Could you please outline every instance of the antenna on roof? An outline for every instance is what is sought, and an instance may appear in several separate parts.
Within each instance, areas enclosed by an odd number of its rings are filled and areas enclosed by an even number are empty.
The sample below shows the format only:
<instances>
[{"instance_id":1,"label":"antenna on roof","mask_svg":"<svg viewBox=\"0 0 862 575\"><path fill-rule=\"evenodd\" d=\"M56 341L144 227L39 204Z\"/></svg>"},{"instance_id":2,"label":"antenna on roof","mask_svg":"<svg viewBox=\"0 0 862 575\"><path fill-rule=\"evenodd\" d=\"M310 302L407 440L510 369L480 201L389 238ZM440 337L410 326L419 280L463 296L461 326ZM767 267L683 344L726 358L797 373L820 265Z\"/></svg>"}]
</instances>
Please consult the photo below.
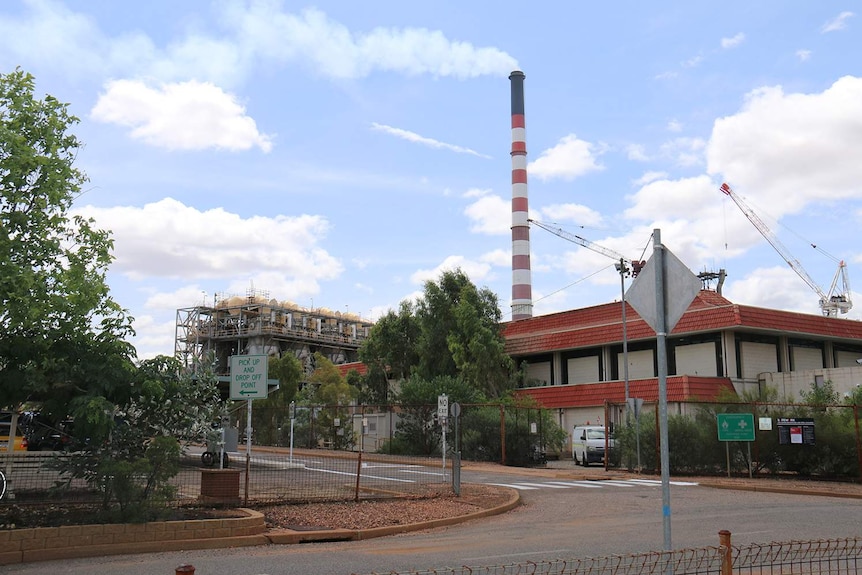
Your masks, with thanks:
<instances>
[{"instance_id":1,"label":"antenna on roof","mask_svg":"<svg viewBox=\"0 0 862 575\"><path fill-rule=\"evenodd\" d=\"M712 291L711 282L718 280L715 291L718 295L722 295L721 291L726 277L726 272L723 268L718 271L719 272L707 271L700 272L697 276L702 281L702 289Z\"/></svg>"}]
</instances>

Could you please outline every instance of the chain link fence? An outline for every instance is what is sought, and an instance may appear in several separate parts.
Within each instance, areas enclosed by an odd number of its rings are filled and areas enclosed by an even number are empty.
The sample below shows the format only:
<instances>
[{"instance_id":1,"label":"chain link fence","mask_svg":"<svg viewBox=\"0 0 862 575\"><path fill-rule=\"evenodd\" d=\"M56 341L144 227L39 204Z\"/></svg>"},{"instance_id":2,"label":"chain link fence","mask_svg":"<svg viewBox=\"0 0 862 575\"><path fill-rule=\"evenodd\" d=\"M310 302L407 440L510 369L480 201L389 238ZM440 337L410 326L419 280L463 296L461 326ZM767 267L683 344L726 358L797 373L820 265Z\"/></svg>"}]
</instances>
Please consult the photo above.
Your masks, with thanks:
<instances>
[{"instance_id":1,"label":"chain link fence","mask_svg":"<svg viewBox=\"0 0 862 575\"><path fill-rule=\"evenodd\" d=\"M720 533L720 546L626 555L565 559L486 566L449 567L440 569L387 572L387 575L663 575L802 574L856 575L862 567L862 539L857 538L810 541L778 542L740 546L731 545L729 531ZM385 575L380 572L371 575Z\"/></svg>"},{"instance_id":2,"label":"chain link fence","mask_svg":"<svg viewBox=\"0 0 862 575\"><path fill-rule=\"evenodd\" d=\"M859 479L862 466L862 439L859 405L819 405L788 403L742 402L693 402L682 404L678 413L668 416L668 432L671 474L713 474L790 475L828 479ZM608 462L609 466L653 472L660 471L658 410L656 403L643 403L636 414L625 405L608 403L606 407L608 426L614 438L614 445ZM723 440L729 436L734 438L733 430L719 429L719 422L731 421L753 426L749 431L752 441Z\"/></svg>"},{"instance_id":3,"label":"chain link fence","mask_svg":"<svg viewBox=\"0 0 862 575\"><path fill-rule=\"evenodd\" d=\"M390 497L428 497L452 492L451 462L444 463L441 458L390 456L328 450L253 448L248 458L244 450L228 453L223 465L216 463L210 467L202 465L202 448L193 448L182 457L179 472L169 480L175 495L170 504L178 506L203 504L214 505L249 505L319 501L346 501ZM0 456L0 469L4 470L7 487L4 500L19 505L40 505L52 503L99 505L104 502L103 492L98 485L81 478L70 479L63 469L63 460L73 455L34 452Z\"/></svg>"},{"instance_id":4,"label":"chain link fence","mask_svg":"<svg viewBox=\"0 0 862 575\"><path fill-rule=\"evenodd\" d=\"M523 466L543 463L545 453L551 443L564 444L564 434L550 419L550 412L541 408L492 404L460 404L460 417L437 418L437 404L417 405L349 406L296 406L291 420L291 408L255 408L252 415L253 445L305 448L425 457L442 457L443 451L459 450L464 460L493 462L509 465ZM247 414L238 412L231 423L242 432L246 427Z\"/></svg>"}]
</instances>

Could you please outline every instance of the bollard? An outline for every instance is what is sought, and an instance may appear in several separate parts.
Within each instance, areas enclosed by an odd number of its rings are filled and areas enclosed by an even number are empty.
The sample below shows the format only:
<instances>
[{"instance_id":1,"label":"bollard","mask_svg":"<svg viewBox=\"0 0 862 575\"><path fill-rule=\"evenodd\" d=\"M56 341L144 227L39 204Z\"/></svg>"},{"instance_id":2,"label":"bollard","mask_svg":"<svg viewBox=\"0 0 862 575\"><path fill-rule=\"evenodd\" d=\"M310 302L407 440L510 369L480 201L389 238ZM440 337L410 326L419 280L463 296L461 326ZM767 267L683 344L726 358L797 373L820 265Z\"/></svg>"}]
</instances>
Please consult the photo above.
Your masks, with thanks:
<instances>
[{"instance_id":1,"label":"bollard","mask_svg":"<svg viewBox=\"0 0 862 575\"><path fill-rule=\"evenodd\" d=\"M731 575L733 563L731 545L731 532L726 530L719 531L721 555L721 575Z\"/></svg>"},{"instance_id":2,"label":"bollard","mask_svg":"<svg viewBox=\"0 0 862 575\"><path fill-rule=\"evenodd\" d=\"M195 566L188 564L184 564L179 566L175 570L175 575L195 575Z\"/></svg>"}]
</instances>

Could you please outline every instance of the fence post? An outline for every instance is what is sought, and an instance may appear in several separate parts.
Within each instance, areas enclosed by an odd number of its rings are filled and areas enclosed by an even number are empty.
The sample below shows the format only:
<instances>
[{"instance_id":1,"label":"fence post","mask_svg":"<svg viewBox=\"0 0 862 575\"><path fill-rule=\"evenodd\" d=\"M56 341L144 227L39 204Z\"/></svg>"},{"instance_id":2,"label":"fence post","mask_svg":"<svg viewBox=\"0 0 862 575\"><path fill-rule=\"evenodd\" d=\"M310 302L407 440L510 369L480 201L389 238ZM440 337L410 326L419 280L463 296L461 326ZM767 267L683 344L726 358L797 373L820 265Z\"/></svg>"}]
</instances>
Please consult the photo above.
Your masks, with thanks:
<instances>
[{"instance_id":1,"label":"fence post","mask_svg":"<svg viewBox=\"0 0 862 575\"><path fill-rule=\"evenodd\" d=\"M499 404L500 416L500 423L501 445L501 465L506 465L506 461L505 422L505 408L503 404Z\"/></svg>"},{"instance_id":2,"label":"fence post","mask_svg":"<svg viewBox=\"0 0 862 575\"><path fill-rule=\"evenodd\" d=\"M855 427L855 437L857 456L858 472L860 477L862 477L862 439L860 439L860 432L859 417L858 406L854 404L852 407Z\"/></svg>"},{"instance_id":3,"label":"fence post","mask_svg":"<svg viewBox=\"0 0 862 575\"><path fill-rule=\"evenodd\" d=\"M354 501L357 502L359 501L360 485L361 472L362 462L362 450L360 449L357 460L357 469L355 487Z\"/></svg>"},{"instance_id":4,"label":"fence post","mask_svg":"<svg viewBox=\"0 0 862 575\"><path fill-rule=\"evenodd\" d=\"M727 530L719 530L720 542L721 564L721 575L732 575L732 564L733 562L731 544L731 532Z\"/></svg>"}]
</instances>

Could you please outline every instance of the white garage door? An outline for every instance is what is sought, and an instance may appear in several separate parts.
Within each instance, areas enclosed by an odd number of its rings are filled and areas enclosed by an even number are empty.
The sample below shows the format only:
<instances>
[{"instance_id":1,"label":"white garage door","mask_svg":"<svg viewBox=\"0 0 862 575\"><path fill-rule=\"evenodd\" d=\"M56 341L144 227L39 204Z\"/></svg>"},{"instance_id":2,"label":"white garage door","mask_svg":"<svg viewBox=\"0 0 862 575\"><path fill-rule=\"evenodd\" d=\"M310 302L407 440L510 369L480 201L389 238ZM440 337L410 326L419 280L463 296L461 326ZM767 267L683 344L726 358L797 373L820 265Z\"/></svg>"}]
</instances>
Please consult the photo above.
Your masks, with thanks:
<instances>
[{"instance_id":1,"label":"white garage door","mask_svg":"<svg viewBox=\"0 0 862 575\"><path fill-rule=\"evenodd\" d=\"M717 376L716 355L716 348L715 343L711 342L695 344L680 346L675 347L676 372L675 375L688 375Z\"/></svg>"},{"instance_id":2,"label":"white garage door","mask_svg":"<svg viewBox=\"0 0 862 575\"><path fill-rule=\"evenodd\" d=\"M572 358L567 360L567 380L570 384L583 383L592 383L600 381L599 368L599 358L596 356L586 356L588 357Z\"/></svg>"},{"instance_id":3,"label":"white garage door","mask_svg":"<svg viewBox=\"0 0 862 575\"><path fill-rule=\"evenodd\" d=\"M776 372L778 371L776 346L772 344L748 342L741 342L740 349L742 372L742 377L746 379L753 379L757 378L758 374L765 372Z\"/></svg>"},{"instance_id":4,"label":"white garage door","mask_svg":"<svg viewBox=\"0 0 862 575\"><path fill-rule=\"evenodd\" d=\"M820 349L799 347L793 346L791 348L793 371L820 369L824 367L822 357L822 353Z\"/></svg>"},{"instance_id":5,"label":"white garage door","mask_svg":"<svg viewBox=\"0 0 862 575\"><path fill-rule=\"evenodd\" d=\"M653 360L653 350L642 350L640 351L628 351L629 369L629 379L641 379L656 377ZM624 379L624 356L621 352L617 357L618 359L619 379Z\"/></svg>"},{"instance_id":6,"label":"white garage door","mask_svg":"<svg viewBox=\"0 0 862 575\"><path fill-rule=\"evenodd\" d=\"M536 385L541 386L549 385L551 381L551 362L540 362L533 364L527 364L526 374L528 379L527 385L532 386Z\"/></svg>"}]
</instances>

